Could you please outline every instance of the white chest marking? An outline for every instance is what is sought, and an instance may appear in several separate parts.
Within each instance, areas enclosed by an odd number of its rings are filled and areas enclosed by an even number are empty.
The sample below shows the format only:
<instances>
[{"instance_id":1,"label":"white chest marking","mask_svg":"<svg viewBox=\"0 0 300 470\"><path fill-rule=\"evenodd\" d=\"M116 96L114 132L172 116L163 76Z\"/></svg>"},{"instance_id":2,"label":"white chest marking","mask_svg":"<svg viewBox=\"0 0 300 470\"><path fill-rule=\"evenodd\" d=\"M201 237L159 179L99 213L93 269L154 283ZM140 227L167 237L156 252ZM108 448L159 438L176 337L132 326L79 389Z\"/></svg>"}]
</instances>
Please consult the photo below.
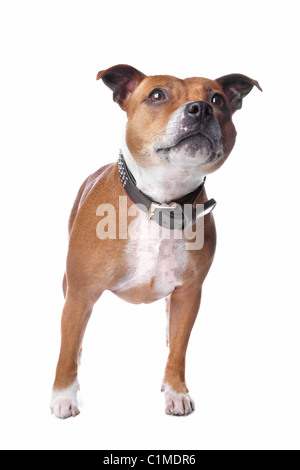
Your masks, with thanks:
<instances>
[{"instance_id":1,"label":"white chest marking","mask_svg":"<svg viewBox=\"0 0 300 470\"><path fill-rule=\"evenodd\" d=\"M138 215L134 221L132 221L129 227L130 234L126 249L126 254L128 266L128 270L126 274L117 284L112 290L116 292L120 292L149 283L154 278L153 288L158 299L165 297L171 293L177 285L181 285L182 281L182 277L187 261L186 243L182 238L182 234L176 231L166 229L161 227L154 221L149 221L147 214L138 209Z\"/></svg>"}]
</instances>

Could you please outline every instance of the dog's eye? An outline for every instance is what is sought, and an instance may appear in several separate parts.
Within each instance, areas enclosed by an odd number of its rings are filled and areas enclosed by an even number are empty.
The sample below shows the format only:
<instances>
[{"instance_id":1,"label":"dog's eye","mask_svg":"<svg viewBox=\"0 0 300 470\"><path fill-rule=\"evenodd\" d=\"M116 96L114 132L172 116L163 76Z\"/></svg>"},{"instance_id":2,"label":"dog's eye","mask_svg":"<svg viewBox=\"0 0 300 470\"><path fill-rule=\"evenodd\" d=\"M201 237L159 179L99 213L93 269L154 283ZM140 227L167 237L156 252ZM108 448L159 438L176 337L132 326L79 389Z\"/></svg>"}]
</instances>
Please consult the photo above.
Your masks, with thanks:
<instances>
[{"instance_id":1,"label":"dog's eye","mask_svg":"<svg viewBox=\"0 0 300 470\"><path fill-rule=\"evenodd\" d=\"M165 93L160 89L155 89L149 94L148 101L155 102L164 101L166 97Z\"/></svg>"},{"instance_id":2,"label":"dog's eye","mask_svg":"<svg viewBox=\"0 0 300 470\"><path fill-rule=\"evenodd\" d=\"M225 101L223 97L219 94L214 94L211 101L213 105L219 108L223 108L225 105Z\"/></svg>"}]
</instances>

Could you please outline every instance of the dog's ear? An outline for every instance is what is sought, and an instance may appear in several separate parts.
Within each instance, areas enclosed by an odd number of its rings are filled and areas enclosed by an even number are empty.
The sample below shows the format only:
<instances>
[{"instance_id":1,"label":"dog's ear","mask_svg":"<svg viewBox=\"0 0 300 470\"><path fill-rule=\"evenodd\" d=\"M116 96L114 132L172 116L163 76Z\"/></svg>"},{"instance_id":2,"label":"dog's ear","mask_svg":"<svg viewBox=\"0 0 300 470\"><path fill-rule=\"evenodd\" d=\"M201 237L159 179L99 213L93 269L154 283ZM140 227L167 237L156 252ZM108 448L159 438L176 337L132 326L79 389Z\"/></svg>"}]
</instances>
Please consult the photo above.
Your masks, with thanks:
<instances>
[{"instance_id":1,"label":"dog's ear","mask_svg":"<svg viewBox=\"0 0 300 470\"><path fill-rule=\"evenodd\" d=\"M241 108L242 106L242 100L252 89L255 85L261 92L262 90L258 82L244 75L240 74L231 74L220 77L216 80L223 89L228 99L229 103L232 113Z\"/></svg>"},{"instance_id":2,"label":"dog's ear","mask_svg":"<svg viewBox=\"0 0 300 470\"><path fill-rule=\"evenodd\" d=\"M113 97L114 101L118 103L123 110L124 108L123 104L128 97L134 90L137 86L146 76L144 74L133 67L124 64L120 64L99 72L98 73L96 78L97 80L102 79L107 86L113 90Z\"/></svg>"}]
</instances>

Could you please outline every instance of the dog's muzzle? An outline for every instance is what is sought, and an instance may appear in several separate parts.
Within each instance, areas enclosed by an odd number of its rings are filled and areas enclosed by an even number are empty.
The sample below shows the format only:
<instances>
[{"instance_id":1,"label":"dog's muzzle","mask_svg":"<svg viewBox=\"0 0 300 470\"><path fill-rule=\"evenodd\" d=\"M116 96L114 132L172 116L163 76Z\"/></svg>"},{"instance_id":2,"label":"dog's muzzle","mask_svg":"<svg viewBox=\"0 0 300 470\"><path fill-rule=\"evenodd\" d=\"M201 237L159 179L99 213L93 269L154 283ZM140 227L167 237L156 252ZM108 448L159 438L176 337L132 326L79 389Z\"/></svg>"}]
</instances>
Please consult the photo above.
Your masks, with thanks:
<instances>
[{"instance_id":1,"label":"dog's muzzle","mask_svg":"<svg viewBox=\"0 0 300 470\"><path fill-rule=\"evenodd\" d=\"M201 163L213 162L220 157L223 153L221 130L212 106L208 103L203 101L193 101L182 105L171 117L164 134L154 145L154 149L160 158L168 160L169 154L171 152L183 157L192 157L199 158Z\"/></svg>"}]
</instances>

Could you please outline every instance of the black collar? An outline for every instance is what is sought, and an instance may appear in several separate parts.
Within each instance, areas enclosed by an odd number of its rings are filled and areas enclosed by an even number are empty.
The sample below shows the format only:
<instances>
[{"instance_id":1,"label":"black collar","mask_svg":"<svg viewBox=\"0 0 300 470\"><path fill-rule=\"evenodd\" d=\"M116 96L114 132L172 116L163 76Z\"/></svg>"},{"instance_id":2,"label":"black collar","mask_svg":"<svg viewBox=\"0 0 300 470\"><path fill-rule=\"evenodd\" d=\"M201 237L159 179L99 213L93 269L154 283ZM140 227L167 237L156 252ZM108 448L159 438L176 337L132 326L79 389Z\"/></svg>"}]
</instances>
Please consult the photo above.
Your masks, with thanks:
<instances>
[{"instance_id":1,"label":"black collar","mask_svg":"<svg viewBox=\"0 0 300 470\"><path fill-rule=\"evenodd\" d=\"M127 166L122 152L120 151L118 162L119 172L120 177L123 187L132 201L140 207L145 212L149 214L149 219L154 220L161 226L171 229L178 229L183 230L188 227L194 225L197 220L213 210L216 204L215 200L211 199L202 204L195 204L203 190L206 178L206 176L203 181L194 191L168 204L160 204L152 199L137 188L135 179Z\"/></svg>"}]
</instances>

